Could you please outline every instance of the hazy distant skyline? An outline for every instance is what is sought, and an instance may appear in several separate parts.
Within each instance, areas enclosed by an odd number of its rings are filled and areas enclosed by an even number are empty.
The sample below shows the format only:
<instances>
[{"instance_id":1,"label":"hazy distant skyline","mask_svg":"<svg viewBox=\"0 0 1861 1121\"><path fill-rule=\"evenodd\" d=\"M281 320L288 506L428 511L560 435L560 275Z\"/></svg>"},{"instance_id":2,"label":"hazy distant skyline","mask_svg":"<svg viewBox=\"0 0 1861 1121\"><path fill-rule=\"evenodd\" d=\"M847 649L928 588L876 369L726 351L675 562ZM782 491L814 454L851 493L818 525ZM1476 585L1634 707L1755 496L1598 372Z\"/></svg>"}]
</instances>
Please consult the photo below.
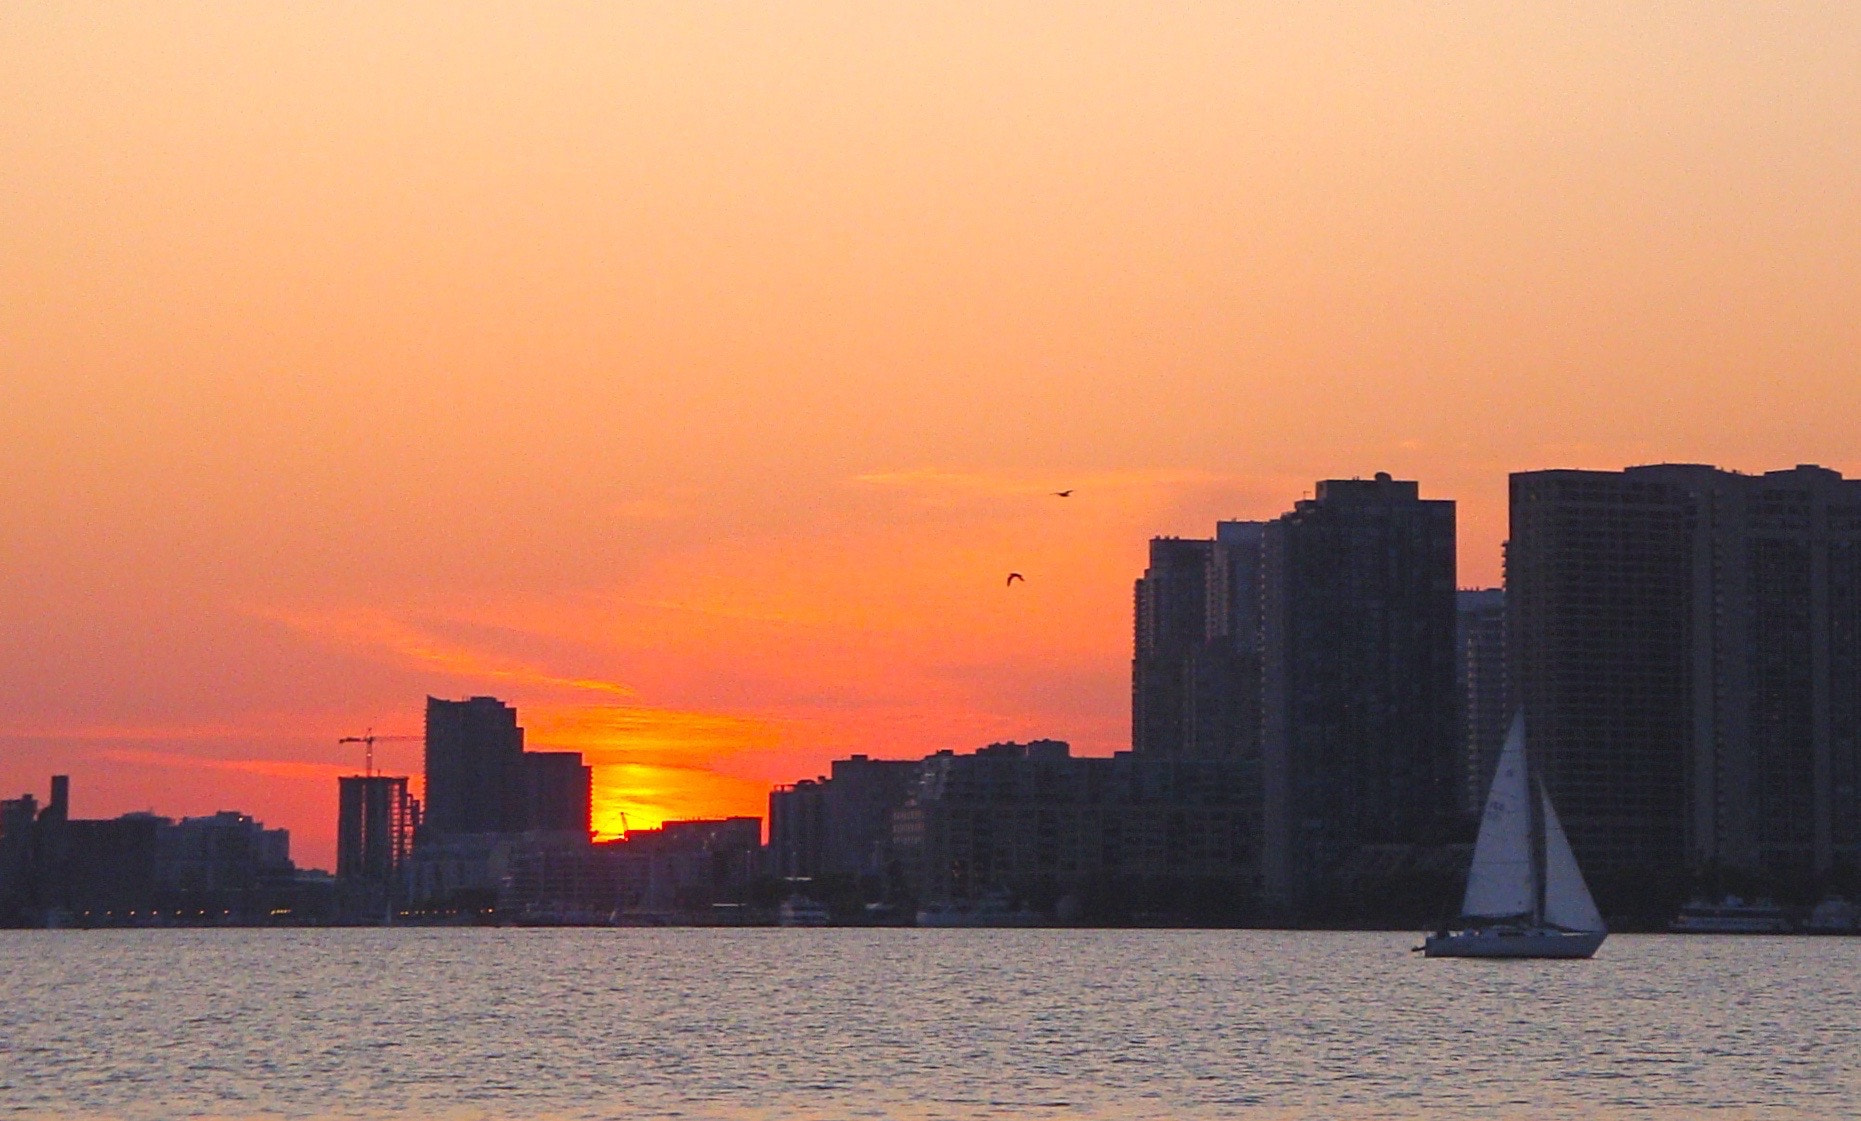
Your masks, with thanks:
<instances>
[{"instance_id":1,"label":"hazy distant skyline","mask_svg":"<svg viewBox=\"0 0 1861 1121\"><path fill-rule=\"evenodd\" d=\"M1460 505L1461 584L1497 583L1508 470L1692 460L1753 472L1810 462L1861 473L1861 11L1848 4L1567 5L1459 10L1427 5L1132 4L871 6L56 4L10 10L0 31L0 638L0 793L40 792L54 770L74 775L74 813L245 811L291 830L300 862L328 864L338 775L360 766L339 735L419 732L422 697L493 693L517 705L532 746L581 749L597 767L597 824L763 810L766 789L853 750L895 756L1047 735L1107 753L1127 739L1130 588L1153 534L1207 535L1216 519L1274 517L1322 479L1390 471ZM384 767L419 773L417 742L381 746Z\"/></svg>"}]
</instances>

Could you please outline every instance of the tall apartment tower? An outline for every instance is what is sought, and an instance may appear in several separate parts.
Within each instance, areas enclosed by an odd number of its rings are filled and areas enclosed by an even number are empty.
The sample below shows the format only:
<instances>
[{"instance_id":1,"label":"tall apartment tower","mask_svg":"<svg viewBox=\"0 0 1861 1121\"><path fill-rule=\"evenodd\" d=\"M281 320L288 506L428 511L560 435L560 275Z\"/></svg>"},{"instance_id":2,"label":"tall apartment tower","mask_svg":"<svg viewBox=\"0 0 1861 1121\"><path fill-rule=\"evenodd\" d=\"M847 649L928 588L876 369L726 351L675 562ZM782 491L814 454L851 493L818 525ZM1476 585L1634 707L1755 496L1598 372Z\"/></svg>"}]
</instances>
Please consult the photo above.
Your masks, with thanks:
<instances>
[{"instance_id":1,"label":"tall apartment tower","mask_svg":"<svg viewBox=\"0 0 1861 1121\"><path fill-rule=\"evenodd\" d=\"M526 752L521 757L523 772L523 812L516 826L522 829L589 836L591 832L592 790L592 769L584 765L579 752Z\"/></svg>"},{"instance_id":2,"label":"tall apartment tower","mask_svg":"<svg viewBox=\"0 0 1861 1121\"><path fill-rule=\"evenodd\" d=\"M411 851L414 832L419 823L419 802L409 794L407 776L356 775L339 777L339 809L336 874L339 881L390 884Z\"/></svg>"},{"instance_id":3,"label":"tall apartment tower","mask_svg":"<svg viewBox=\"0 0 1861 1121\"><path fill-rule=\"evenodd\" d=\"M522 830L525 814L526 771L523 756L523 729L517 725L516 710L493 697L477 696L460 702L427 697L425 752L426 830L440 835L511 832Z\"/></svg>"},{"instance_id":4,"label":"tall apartment tower","mask_svg":"<svg viewBox=\"0 0 1861 1121\"><path fill-rule=\"evenodd\" d=\"M1465 589L1457 594L1456 660L1462 716L1458 736L1460 755L1456 763L1459 810L1464 814L1476 818L1481 811L1511 719L1505 651L1506 623L1504 589Z\"/></svg>"},{"instance_id":5,"label":"tall apartment tower","mask_svg":"<svg viewBox=\"0 0 1861 1121\"><path fill-rule=\"evenodd\" d=\"M1861 865L1861 498L1861 482L1812 465L1752 477L1699 465L1655 465L1619 471L1540 471L1512 475L1507 587L1511 608L1509 646L1515 692L1525 711L1529 742L1585 870L1636 879L1718 868L1760 873L1785 884L1806 882L1840 864Z\"/></svg>"},{"instance_id":6,"label":"tall apartment tower","mask_svg":"<svg viewBox=\"0 0 1861 1121\"><path fill-rule=\"evenodd\" d=\"M1266 526L1263 537L1263 730L1266 797L1264 883L1272 901L1295 907L1325 887L1327 877L1363 844L1436 844L1447 836L1456 815L1456 535L1454 502L1420 499L1417 483L1379 474L1372 480L1322 480L1312 498Z\"/></svg>"},{"instance_id":7,"label":"tall apartment tower","mask_svg":"<svg viewBox=\"0 0 1861 1121\"><path fill-rule=\"evenodd\" d=\"M1135 585L1132 687L1132 746L1138 754L1228 758L1257 752L1259 720L1259 617L1262 522L1223 521L1213 539L1155 538L1150 545L1150 565Z\"/></svg>"},{"instance_id":8,"label":"tall apartment tower","mask_svg":"<svg viewBox=\"0 0 1861 1121\"><path fill-rule=\"evenodd\" d=\"M1153 538L1149 547L1149 565L1134 588L1134 651L1132 675L1132 746L1139 753L1181 754L1188 750L1196 656L1208 640L1210 591L1213 541L1204 539Z\"/></svg>"}]
</instances>

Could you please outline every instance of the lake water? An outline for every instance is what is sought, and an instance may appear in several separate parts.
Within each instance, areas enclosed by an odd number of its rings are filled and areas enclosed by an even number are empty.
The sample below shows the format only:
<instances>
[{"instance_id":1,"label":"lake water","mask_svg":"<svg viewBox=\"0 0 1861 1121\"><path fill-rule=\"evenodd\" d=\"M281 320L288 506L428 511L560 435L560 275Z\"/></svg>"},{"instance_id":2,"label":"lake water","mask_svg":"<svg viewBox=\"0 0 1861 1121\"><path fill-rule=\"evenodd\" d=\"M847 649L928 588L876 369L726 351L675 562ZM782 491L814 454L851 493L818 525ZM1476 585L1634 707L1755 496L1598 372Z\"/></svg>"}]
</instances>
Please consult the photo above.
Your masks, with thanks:
<instances>
[{"instance_id":1,"label":"lake water","mask_svg":"<svg viewBox=\"0 0 1861 1121\"><path fill-rule=\"evenodd\" d=\"M1861 1114L1861 939L1613 936L1590 963L1427 961L1407 952L1413 935L1272 932L1016 930L403 930L0 932L0 1116L40 1118L481 1118L958 1119L1630 1117L1821 1118Z\"/></svg>"}]
</instances>

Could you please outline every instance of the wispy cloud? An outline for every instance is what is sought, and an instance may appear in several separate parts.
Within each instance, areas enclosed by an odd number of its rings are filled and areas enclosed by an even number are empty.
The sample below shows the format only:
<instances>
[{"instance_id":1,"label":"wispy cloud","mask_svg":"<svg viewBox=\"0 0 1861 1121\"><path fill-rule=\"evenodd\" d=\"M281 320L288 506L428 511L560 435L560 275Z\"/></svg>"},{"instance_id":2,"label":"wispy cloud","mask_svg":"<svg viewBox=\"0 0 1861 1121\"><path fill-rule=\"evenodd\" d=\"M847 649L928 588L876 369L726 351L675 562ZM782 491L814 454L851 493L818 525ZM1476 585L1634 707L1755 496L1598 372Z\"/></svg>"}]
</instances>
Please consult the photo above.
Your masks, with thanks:
<instances>
[{"instance_id":1,"label":"wispy cloud","mask_svg":"<svg viewBox=\"0 0 1861 1121\"><path fill-rule=\"evenodd\" d=\"M1082 497L1088 492L1121 492L1221 485L1252 486L1255 480L1208 471L1155 469L1075 472L1062 472L1039 476L1023 473L971 472L926 468L910 470L866 473L854 476L854 482L876 486L898 488L927 493L966 494L1009 496L1047 496L1057 490L1070 489Z\"/></svg>"},{"instance_id":2,"label":"wispy cloud","mask_svg":"<svg viewBox=\"0 0 1861 1121\"><path fill-rule=\"evenodd\" d=\"M202 769L247 774L276 779L315 781L326 781L335 777L354 773L354 767L276 759L226 759L170 752L121 748L96 751L93 756L102 761L125 765L194 770Z\"/></svg>"},{"instance_id":3,"label":"wispy cloud","mask_svg":"<svg viewBox=\"0 0 1861 1121\"><path fill-rule=\"evenodd\" d=\"M536 744L582 751L592 765L641 764L678 768L704 768L718 760L741 756L744 752L772 748L781 740L778 724L759 718L643 706L547 706L533 707L524 719L531 739Z\"/></svg>"},{"instance_id":4,"label":"wispy cloud","mask_svg":"<svg viewBox=\"0 0 1861 1121\"><path fill-rule=\"evenodd\" d=\"M626 685L593 677L565 674L440 637L384 613L364 611L308 611L248 606L248 614L282 624L307 635L359 649L393 655L408 662L455 676L576 690L633 698L637 692Z\"/></svg>"},{"instance_id":5,"label":"wispy cloud","mask_svg":"<svg viewBox=\"0 0 1861 1121\"><path fill-rule=\"evenodd\" d=\"M185 722L181 723L116 723L65 725L16 725L0 727L0 741L25 742L29 741L79 743L100 742L190 742L246 739L254 736L275 734L278 729L275 725L258 728L248 725Z\"/></svg>"}]
</instances>

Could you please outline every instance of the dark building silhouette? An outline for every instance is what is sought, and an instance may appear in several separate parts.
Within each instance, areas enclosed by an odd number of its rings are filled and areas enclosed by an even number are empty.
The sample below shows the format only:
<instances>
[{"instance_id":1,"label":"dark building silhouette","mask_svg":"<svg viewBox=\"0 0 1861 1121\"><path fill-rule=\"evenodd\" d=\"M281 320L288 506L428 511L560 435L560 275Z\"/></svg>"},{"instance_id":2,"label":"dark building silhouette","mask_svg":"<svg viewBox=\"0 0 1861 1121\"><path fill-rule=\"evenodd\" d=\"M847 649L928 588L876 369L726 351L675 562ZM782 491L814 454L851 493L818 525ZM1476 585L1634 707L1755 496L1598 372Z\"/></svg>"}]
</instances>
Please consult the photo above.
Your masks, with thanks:
<instances>
[{"instance_id":1,"label":"dark building silhouette","mask_svg":"<svg viewBox=\"0 0 1861 1121\"><path fill-rule=\"evenodd\" d=\"M1155 538L1150 543L1150 564L1134 589L1134 646L1132 668L1132 748L1142 755L1249 757L1257 755L1259 720L1259 614L1261 522L1219 522L1215 539Z\"/></svg>"},{"instance_id":2,"label":"dark building silhouette","mask_svg":"<svg viewBox=\"0 0 1861 1121\"><path fill-rule=\"evenodd\" d=\"M1266 882L1273 899L1295 907L1324 893L1336 872L1363 845L1437 845L1449 837L1455 817L1458 706L1455 665L1455 506L1450 500L1421 500L1416 483L1379 474L1372 480L1329 480L1318 483L1315 497L1265 527L1262 600Z\"/></svg>"},{"instance_id":3,"label":"dark building silhouette","mask_svg":"<svg viewBox=\"0 0 1861 1121\"><path fill-rule=\"evenodd\" d=\"M133 813L102 820L72 819L69 814L69 779L54 775L51 800L41 808L29 794L0 804L0 922L9 925L163 925L263 921L296 914L299 893L286 830L268 829L248 815L230 811L176 821L150 813Z\"/></svg>"},{"instance_id":4,"label":"dark building silhouette","mask_svg":"<svg viewBox=\"0 0 1861 1121\"><path fill-rule=\"evenodd\" d=\"M591 841L592 772L577 752L524 752L524 733L514 708L493 697L481 696L458 701L427 698L425 807L401 884L408 903L423 908L486 910L497 895L510 854L525 847L587 846Z\"/></svg>"},{"instance_id":5,"label":"dark building silhouette","mask_svg":"<svg viewBox=\"0 0 1861 1121\"><path fill-rule=\"evenodd\" d=\"M598 843L575 842L564 835L539 832L505 839L504 859L507 869L496 894L496 910L510 920L525 923L570 923L630 921L664 922L679 918L717 921L720 910L733 921L742 921L743 906L760 870L762 821L756 817L666 822L660 828L631 830L624 839Z\"/></svg>"},{"instance_id":6,"label":"dark building silhouette","mask_svg":"<svg viewBox=\"0 0 1861 1121\"><path fill-rule=\"evenodd\" d=\"M1147 753L1185 753L1190 747L1197 656L1209 640L1209 594L1213 563L1213 541L1200 539L1152 538L1148 566L1134 589L1134 652L1132 678L1132 749Z\"/></svg>"},{"instance_id":7,"label":"dark building silhouette","mask_svg":"<svg viewBox=\"0 0 1861 1121\"><path fill-rule=\"evenodd\" d=\"M1618 899L1651 877L1717 870L1737 870L1779 885L1804 884L1861 859L1861 483L1812 465L1750 477L1699 465L1655 465L1614 472L1557 470L1513 474L1507 568L1512 672L1535 760L1545 773L1580 862L1619 884Z\"/></svg>"},{"instance_id":8,"label":"dark building silhouette","mask_svg":"<svg viewBox=\"0 0 1861 1121\"><path fill-rule=\"evenodd\" d=\"M592 769L583 764L581 754L570 752L529 752L522 755L524 801L522 806L521 829L528 830L579 834L586 838L591 832Z\"/></svg>"},{"instance_id":9,"label":"dark building silhouette","mask_svg":"<svg viewBox=\"0 0 1861 1121\"><path fill-rule=\"evenodd\" d=\"M397 895L401 870L411 853L414 833L419 824L420 804L409 793L407 776L360 775L339 777L339 809L336 877L346 910L374 915L391 904Z\"/></svg>"},{"instance_id":10,"label":"dark building silhouette","mask_svg":"<svg viewBox=\"0 0 1861 1121\"><path fill-rule=\"evenodd\" d=\"M1102 834L1107 808L1115 802L1111 759L1074 758L1065 742L1044 740L1027 743L995 743L966 756L945 750L922 760L911 799L893 815L893 840L914 893L923 901L971 900L996 892L1036 893L1082 882L1098 874L1105 851Z\"/></svg>"},{"instance_id":11,"label":"dark building silhouette","mask_svg":"<svg viewBox=\"0 0 1861 1121\"><path fill-rule=\"evenodd\" d=\"M425 752L425 829L440 835L514 832L523 829L527 784L523 757L524 733L517 723L516 710L493 697L481 696L458 702L427 697Z\"/></svg>"},{"instance_id":12,"label":"dark building silhouette","mask_svg":"<svg viewBox=\"0 0 1861 1121\"><path fill-rule=\"evenodd\" d=\"M34 845L39 809L36 798L28 793L16 799L0 801L0 928L24 925L31 903Z\"/></svg>"},{"instance_id":13,"label":"dark building silhouette","mask_svg":"<svg viewBox=\"0 0 1861 1121\"><path fill-rule=\"evenodd\" d=\"M1259 823L1256 804L1238 793L1231 760L1122 752L1110 758L1073 757L1066 742L995 743L968 755L942 751L919 762L911 796L892 816L892 847L908 891L924 904L970 901L1005 893L1055 915L1073 907L1100 921L1129 921L1137 910L1230 922L1247 914L1258 891Z\"/></svg>"},{"instance_id":14,"label":"dark building silhouette","mask_svg":"<svg viewBox=\"0 0 1861 1121\"><path fill-rule=\"evenodd\" d=\"M830 776L775 788L770 797L769 871L782 878L810 878L828 875L882 876L890 861L891 815L910 796L918 767L917 760L877 760L858 754L832 762Z\"/></svg>"},{"instance_id":15,"label":"dark building silhouette","mask_svg":"<svg viewBox=\"0 0 1861 1121\"><path fill-rule=\"evenodd\" d=\"M147 813L102 820L73 820L66 823L65 854L51 875L54 905L80 921L100 916L111 919L140 917L139 912L153 911L157 902L159 833L166 820Z\"/></svg>"},{"instance_id":16,"label":"dark building silhouette","mask_svg":"<svg viewBox=\"0 0 1861 1121\"><path fill-rule=\"evenodd\" d=\"M1458 740L1461 754L1456 763L1459 810L1470 817L1478 818L1511 720L1507 679L1505 595L1503 589L1471 589L1458 592L1456 652L1461 712Z\"/></svg>"},{"instance_id":17,"label":"dark building silhouette","mask_svg":"<svg viewBox=\"0 0 1861 1121\"><path fill-rule=\"evenodd\" d=\"M426 792L422 832L442 836L539 831L590 834L592 773L577 752L527 752L515 709L494 697L480 696L457 702L427 697L425 766Z\"/></svg>"},{"instance_id":18,"label":"dark building silhouette","mask_svg":"<svg viewBox=\"0 0 1861 1121\"><path fill-rule=\"evenodd\" d=\"M769 805L770 831L768 849L768 868L771 875L784 879L812 878L823 874L827 867L826 820L826 798L829 780L823 777L777 786L771 791Z\"/></svg>"},{"instance_id":19,"label":"dark building silhouette","mask_svg":"<svg viewBox=\"0 0 1861 1121\"><path fill-rule=\"evenodd\" d=\"M215 814L172 821L151 815L127 815L123 820L146 817L156 822L157 881L163 890L197 896L250 895L268 879L289 878L293 871L287 829L269 829L250 815L234 811L221 811Z\"/></svg>"},{"instance_id":20,"label":"dark building silhouette","mask_svg":"<svg viewBox=\"0 0 1861 1121\"><path fill-rule=\"evenodd\" d=\"M1508 646L1534 764L1547 781L1579 860L1592 878L1630 871L1679 871L1686 863L1686 777L1692 736L1690 638L1694 623L1692 517L1686 486L1656 473L1555 471L1514 474L1511 478L1510 535L1506 555L1506 583L1513 621Z\"/></svg>"}]
</instances>

